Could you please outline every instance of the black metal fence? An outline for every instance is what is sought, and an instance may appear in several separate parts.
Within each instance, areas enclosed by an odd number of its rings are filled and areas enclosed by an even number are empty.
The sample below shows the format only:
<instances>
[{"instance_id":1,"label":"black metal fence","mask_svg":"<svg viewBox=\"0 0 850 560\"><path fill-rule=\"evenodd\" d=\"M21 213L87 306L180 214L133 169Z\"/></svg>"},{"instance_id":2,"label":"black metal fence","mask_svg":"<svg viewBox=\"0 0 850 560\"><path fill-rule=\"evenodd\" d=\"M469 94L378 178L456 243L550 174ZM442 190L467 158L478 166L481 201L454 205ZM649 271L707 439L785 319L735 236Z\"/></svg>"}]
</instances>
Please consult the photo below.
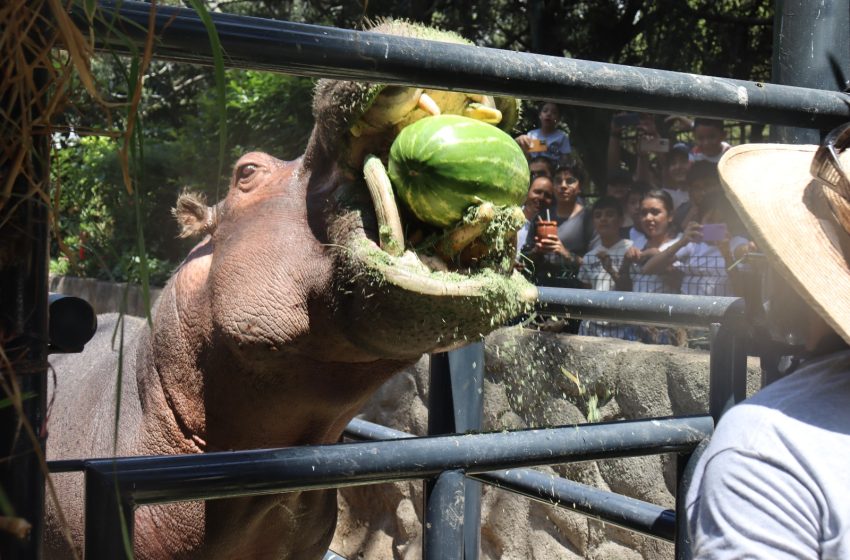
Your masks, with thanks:
<instances>
[{"instance_id":1,"label":"black metal fence","mask_svg":"<svg viewBox=\"0 0 850 560\"><path fill-rule=\"evenodd\" d=\"M681 513L519 468L570 461L662 453L679 453L683 471L689 455L712 432L714 422L728 406L744 398L746 375L746 320L742 299L541 288L540 303L548 312L574 318L709 328L712 336L709 415L684 418L651 419L503 433L458 435L452 433L480 429L483 349L479 343L447 355L432 355L431 426L432 437L418 438L357 420L348 425L348 436L366 441L325 446L179 456L53 462L51 471L85 470L86 476L86 558L118 559L123 555L118 507L132 526L134 508L143 504L322 488L420 478L430 479L426 510L425 559L478 558L478 483L485 483L594 516L661 539L677 541L677 558L688 557ZM581 105L697 115L820 129L827 129L850 118L850 97L840 92L766 84L501 51L219 14L213 15L229 65L334 78L357 79L502 94ZM794 38L777 35L778 65L784 69L800 67L804 80L832 67L828 45L847 45L848 0L842 0L823 16L789 1L777 3L778 28L792 21L799 31ZM211 61L206 31L192 10L160 7L156 17L157 57L206 64ZM129 36L141 41L147 30L150 5L134 2L103 3L101 7L135 24L126 27ZM36 464L12 458L2 470L4 489L41 483ZM37 558L38 543L16 543L6 536L0 552L4 558ZM820 65L801 55L813 36L837 37L817 54ZM23 511L42 510L31 494L10 496ZM834 83L800 81L839 91L845 86L837 77ZM3 438L14 439L15 422L5 419ZM451 510L465 519L463 524L445 522ZM24 280L2 284L31 293ZM35 407L29 420L38 426L44 411ZM785 138L812 138L812 133L789 131ZM848 53L838 53L839 66L847 69ZM351 459L344 473L338 466L341 457ZM89 20L79 16L78 24L85 29ZM120 50L122 44L100 45ZM47 227L41 222L41 240Z\"/></svg>"}]
</instances>

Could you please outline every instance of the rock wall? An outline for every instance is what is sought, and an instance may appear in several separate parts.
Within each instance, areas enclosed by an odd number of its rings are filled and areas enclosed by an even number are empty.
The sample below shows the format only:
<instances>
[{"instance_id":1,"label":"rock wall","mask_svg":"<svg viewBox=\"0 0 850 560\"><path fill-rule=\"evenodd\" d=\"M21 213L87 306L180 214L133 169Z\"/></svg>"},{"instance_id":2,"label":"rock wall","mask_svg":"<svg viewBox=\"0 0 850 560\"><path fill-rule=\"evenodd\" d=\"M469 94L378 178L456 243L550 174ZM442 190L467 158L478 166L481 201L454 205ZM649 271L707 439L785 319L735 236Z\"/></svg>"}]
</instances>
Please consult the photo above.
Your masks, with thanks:
<instances>
[{"instance_id":1,"label":"rock wall","mask_svg":"<svg viewBox=\"0 0 850 560\"><path fill-rule=\"evenodd\" d=\"M510 327L493 334L486 339L486 376L484 390L484 428L490 430L564 425L587 422L588 416L601 421L703 413L707 410L708 353L701 351L607 339L563 335ZM673 559L673 545L487 486L482 499L481 551L483 559L522 560L587 559L602 560ZM349 559L388 560L417 560L421 558L422 482L400 483L348 488L340 491L340 520L332 549ZM542 470L669 508L674 508L675 458L669 455L652 456L559 465ZM428 358L424 357L417 365L392 378L368 403L361 416L365 419L422 436L427 428ZM756 361L749 363L749 392L757 390L760 376Z\"/></svg>"}]
</instances>

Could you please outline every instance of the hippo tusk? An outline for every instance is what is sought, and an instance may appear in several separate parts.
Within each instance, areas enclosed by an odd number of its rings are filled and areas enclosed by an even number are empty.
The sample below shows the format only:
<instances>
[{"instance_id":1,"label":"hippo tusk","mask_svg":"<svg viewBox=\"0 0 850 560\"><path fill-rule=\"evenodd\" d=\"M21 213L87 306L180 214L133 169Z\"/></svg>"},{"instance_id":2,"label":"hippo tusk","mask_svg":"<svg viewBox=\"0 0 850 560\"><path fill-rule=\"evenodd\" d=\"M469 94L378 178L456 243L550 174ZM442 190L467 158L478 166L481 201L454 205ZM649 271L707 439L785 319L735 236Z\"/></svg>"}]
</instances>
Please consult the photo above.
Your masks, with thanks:
<instances>
[{"instance_id":1,"label":"hippo tusk","mask_svg":"<svg viewBox=\"0 0 850 560\"><path fill-rule=\"evenodd\" d=\"M363 166L364 176L374 207L379 229L379 241L381 249L394 256L400 256L404 249L404 235L398 210L393 193L391 183L384 166L379 158L371 154L366 156Z\"/></svg>"},{"instance_id":2,"label":"hippo tusk","mask_svg":"<svg viewBox=\"0 0 850 560\"><path fill-rule=\"evenodd\" d=\"M437 103L426 93L422 92L419 98L417 103L418 107L427 113L433 116L437 116L441 115L441 110Z\"/></svg>"},{"instance_id":3,"label":"hippo tusk","mask_svg":"<svg viewBox=\"0 0 850 560\"><path fill-rule=\"evenodd\" d=\"M479 103L470 103L464 110L464 116L476 119L489 124L498 124L502 119L502 113L498 109Z\"/></svg>"}]
</instances>

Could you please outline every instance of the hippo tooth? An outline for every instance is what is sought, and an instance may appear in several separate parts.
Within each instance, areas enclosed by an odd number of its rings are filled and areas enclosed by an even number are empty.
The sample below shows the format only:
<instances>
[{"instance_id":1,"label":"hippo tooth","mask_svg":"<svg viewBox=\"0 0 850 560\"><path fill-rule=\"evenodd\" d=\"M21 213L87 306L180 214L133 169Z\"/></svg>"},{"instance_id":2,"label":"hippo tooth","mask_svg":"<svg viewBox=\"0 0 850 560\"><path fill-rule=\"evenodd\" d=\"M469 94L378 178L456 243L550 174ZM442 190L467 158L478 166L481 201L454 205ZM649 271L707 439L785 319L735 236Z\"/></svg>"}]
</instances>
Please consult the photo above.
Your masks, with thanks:
<instances>
[{"instance_id":1,"label":"hippo tooth","mask_svg":"<svg viewBox=\"0 0 850 560\"><path fill-rule=\"evenodd\" d=\"M493 107L489 107L480 103L470 103L464 110L464 116L476 119L489 124L498 124L502 119L502 112Z\"/></svg>"},{"instance_id":2,"label":"hippo tooth","mask_svg":"<svg viewBox=\"0 0 850 560\"><path fill-rule=\"evenodd\" d=\"M423 92L420 96L418 102L419 108L433 116L438 116L441 114L441 110L437 104L427 93Z\"/></svg>"}]
</instances>

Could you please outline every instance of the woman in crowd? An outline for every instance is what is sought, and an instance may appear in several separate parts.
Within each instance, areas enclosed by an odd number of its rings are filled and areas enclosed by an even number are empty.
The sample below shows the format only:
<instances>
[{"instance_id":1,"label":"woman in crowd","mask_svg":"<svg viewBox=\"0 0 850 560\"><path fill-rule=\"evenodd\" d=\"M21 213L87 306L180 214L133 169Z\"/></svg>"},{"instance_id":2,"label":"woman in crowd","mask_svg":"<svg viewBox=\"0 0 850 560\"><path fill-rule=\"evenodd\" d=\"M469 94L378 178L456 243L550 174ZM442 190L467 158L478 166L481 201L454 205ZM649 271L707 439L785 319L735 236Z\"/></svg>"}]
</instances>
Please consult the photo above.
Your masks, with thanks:
<instances>
[{"instance_id":1,"label":"woman in crowd","mask_svg":"<svg viewBox=\"0 0 850 560\"><path fill-rule=\"evenodd\" d=\"M671 196L664 190L651 190L643 197L640 203L639 218L642 232L644 232L646 239L642 246L633 246L625 253L623 264L626 274L620 276L631 281L631 291L646 293L678 293L678 287L669 274L650 273L644 272L643 265L651 258L657 255L679 240L681 235L676 233L673 223L674 204Z\"/></svg>"},{"instance_id":2,"label":"woman in crowd","mask_svg":"<svg viewBox=\"0 0 850 560\"><path fill-rule=\"evenodd\" d=\"M647 274L662 274L669 272L671 265L682 272L681 293L689 295L730 296L736 295L729 272L734 270L734 266L749 250L749 241L740 235L734 235L741 231L729 204L721 192L715 192L707 195L700 203L698 221L692 221L688 224L680 237L646 262L643 267L643 272Z\"/></svg>"},{"instance_id":3,"label":"woman in crowd","mask_svg":"<svg viewBox=\"0 0 850 560\"><path fill-rule=\"evenodd\" d=\"M522 254L531 261L535 284L562 287L576 287L580 285L576 279L582 256L586 253L592 236L592 221L586 207L578 200L581 187L581 171L575 164L558 167L553 178L556 202L554 212L550 212L549 216L540 216L531 225ZM555 221L557 225L557 235L553 234L542 236L537 235L537 225L541 219Z\"/></svg>"},{"instance_id":4,"label":"woman in crowd","mask_svg":"<svg viewBox=\"0 0 850 560\"><path fill-rule=\"evenodd\" d=\"M518 252L525 246L528 236L529 229L536 218L547 210L551 211L554 199L554 189L552 181L548 176L542 175L532 178L526 199L523 205L523 211L526 221L522 227L517 233L517 250Z\"/></svg>"},{"instance_id":5,"label":"woman in crowd","mask_svg":"<svg viewBox=\"0 0 850 560\"><path fill-rule=\"evenodd\" d=\"M645 240L641 246L631 246L624 255L619 277L620 281L619 289L645 293L678 293L680 275L673 270L669 270L665 273L648 273L643 269L648 260L664 251L679 240L681 235L676 232L673 223L674 202L670 194L663 190L652 190L645 194L640 203L639 220L641 231L645 233ZM648 327L637 327L637 337L645 343L666 344L678 344L681 338L677 330Z\"/></svg>"}]
</instances>

